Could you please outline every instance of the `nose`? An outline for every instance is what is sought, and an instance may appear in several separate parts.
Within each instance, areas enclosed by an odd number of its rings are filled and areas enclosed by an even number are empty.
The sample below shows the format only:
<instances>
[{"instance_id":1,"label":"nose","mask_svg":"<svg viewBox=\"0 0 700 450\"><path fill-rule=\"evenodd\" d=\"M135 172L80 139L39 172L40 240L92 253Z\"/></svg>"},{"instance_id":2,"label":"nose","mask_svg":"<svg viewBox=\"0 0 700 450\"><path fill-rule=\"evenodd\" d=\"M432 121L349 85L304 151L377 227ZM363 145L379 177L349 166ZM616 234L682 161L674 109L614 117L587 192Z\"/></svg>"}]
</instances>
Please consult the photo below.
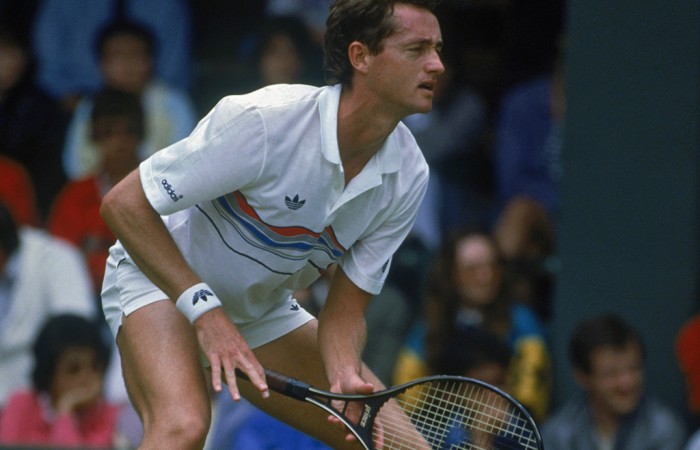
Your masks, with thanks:
<instances>
[{"instance_id":1,"label":"nose","mask_svg":"<svg viewBox=\"0 0 700 450\"><path fill-rule=\"evenodd\" d=\"M436 49L433 49L429 58L426 65L426 71L429 73L434 73L438 75L444 73L445 69L440 55Z\"/></svg>"}]
</instances>

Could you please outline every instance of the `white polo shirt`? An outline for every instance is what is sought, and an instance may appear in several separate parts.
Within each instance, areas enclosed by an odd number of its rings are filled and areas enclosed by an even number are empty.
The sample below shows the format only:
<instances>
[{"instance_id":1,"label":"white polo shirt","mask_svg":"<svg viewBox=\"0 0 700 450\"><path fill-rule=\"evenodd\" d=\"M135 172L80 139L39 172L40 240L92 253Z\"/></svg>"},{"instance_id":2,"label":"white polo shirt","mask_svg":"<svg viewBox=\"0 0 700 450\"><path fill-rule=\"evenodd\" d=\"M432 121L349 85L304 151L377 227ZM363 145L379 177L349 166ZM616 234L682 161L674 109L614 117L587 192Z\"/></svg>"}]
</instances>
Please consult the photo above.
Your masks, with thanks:
<instances>
[{"instance_id":1,"label":"white polo shirt","mask_svg":"<svg viewBox=\"0 0 700 450\"><path fill-rule=\"evenodd\" d=\"M150 203L161 215L186 259L200 277L212 287L222 301L224 307L239 323L253 321L279 303L287 300L293 291L310 285L331 263L338 262L349 277L358 287L372 294L378 294L386 278L391 258L412 227L428 182L428 166L412 135L403 124L399 124L381 149L346 187L337 140L337 115L341 89L339 85L319 88L301 85L275 85L244 95L226 97L200 122L189 137L158 152L140 165L142 183Z\"/></svg>"}]
</instances>

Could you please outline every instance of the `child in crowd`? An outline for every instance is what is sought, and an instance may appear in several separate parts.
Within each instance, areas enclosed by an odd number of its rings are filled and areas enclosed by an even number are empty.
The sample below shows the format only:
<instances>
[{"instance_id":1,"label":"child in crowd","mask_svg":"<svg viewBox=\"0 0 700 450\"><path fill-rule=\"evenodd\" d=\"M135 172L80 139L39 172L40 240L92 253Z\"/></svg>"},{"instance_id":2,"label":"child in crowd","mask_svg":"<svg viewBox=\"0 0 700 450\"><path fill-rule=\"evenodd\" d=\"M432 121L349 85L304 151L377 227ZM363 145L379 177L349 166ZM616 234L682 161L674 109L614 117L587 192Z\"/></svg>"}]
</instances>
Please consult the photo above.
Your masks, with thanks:
<instances>
[{"instance_id":1,"label":"child in crowd","mask_svg":"<svg viewBox=\"0 0 700 450\"><path fill-rule=\"evenodd\" d=\"M144 114L138 95L110 88L106 88L94 96L90 124L90 134L99 162L99 168L92 176L70 181L59 194L55 201L46 227L53 235L67 240L81 249L88 265L92 279L95 294L98 298L109 248L117 239L104 222L99 212L100 205L104 194L127 174L136 168L139 162L138 149L145 136Z\"/></svg>"},{"instance_id":2,"label":"child in crowd","mask_svg":"<svg viewBox=\"0 0 700 450\"><path fill-rule=\"evenodd\" d=\"M34 344L34 367L32 375L33 389L16 391L11 397L0 419L0 444L69 447L111 448L117 445L119 408L104 401L102 396L104 376L109 358L109 349L101 335L98 326L86 319L79 316L64 314L49 319L41 330Z\"/></svg>"},{"instance_id":3,"label":"child in crowd","mask_svg":"<svg viewBox=\"0 0 700 450\"><path fill-rule=\"evenodd\" d=\"M149 29L135 22L120 21L109 24L102 29L96 44L105 87L126 91L139 96L143 105L146 133L139 149L139 157L143 159L157 151L187 136L194 127L196 119L194 108L186 92L175 89L155 78L153 71L153 60L157 42ZM76 179L93 173L99 166L99 153L94 150L90 129L90 121L93 100L85 97L78 105L70 123L63 153L63 163L69 178Z\"/></svg>"}]
</instances>

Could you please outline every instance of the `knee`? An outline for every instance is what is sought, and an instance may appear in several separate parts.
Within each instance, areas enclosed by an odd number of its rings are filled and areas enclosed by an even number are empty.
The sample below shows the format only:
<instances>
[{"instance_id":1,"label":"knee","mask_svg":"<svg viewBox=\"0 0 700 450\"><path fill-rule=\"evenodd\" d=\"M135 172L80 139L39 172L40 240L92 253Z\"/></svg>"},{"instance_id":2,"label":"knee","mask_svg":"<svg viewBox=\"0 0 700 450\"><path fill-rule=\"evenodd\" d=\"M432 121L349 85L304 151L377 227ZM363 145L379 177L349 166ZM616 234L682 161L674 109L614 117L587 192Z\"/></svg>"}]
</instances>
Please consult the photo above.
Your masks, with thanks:
<instances>
[{"instance_id":1,"label":"knee","mask_svg":"<svg viewBox=\"0 0 700 450\"><path fill-rule=\"evenodd\" d=\"M198 411L185 408L178 408L155 416L150 424L147 421L144 427L144 440L158 444L158 448L181 449L202 449L204 446L211 421L211 415L209 410L204 410Z\"/></svg>"}]
</instances>

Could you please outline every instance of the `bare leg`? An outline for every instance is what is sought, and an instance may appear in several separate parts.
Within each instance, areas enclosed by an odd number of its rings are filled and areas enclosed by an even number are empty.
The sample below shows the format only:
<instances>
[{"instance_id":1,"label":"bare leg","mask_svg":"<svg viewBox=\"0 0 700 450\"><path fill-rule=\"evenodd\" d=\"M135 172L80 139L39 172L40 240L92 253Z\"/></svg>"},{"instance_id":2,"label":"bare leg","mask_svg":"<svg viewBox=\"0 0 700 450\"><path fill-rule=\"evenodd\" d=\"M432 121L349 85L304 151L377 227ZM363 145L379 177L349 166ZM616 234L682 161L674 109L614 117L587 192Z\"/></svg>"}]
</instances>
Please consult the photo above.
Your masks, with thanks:
<instances>
[{"instance_id":1,"label":"bare leg","mask_svg":"<svg viewBox=\"0 0 700 450\"><path fill-rule=\"evenodd\" d=\"M198 356L197 341L192 327L176 309L172 301L160 301L140 309L124 318L117 340L121 353L124 376L129 395L144 424L144 437L139 449L203 449L210 422L211 408L206 383Z\"/></svg>"},{"instance_id":2,"label":"bare leg","mask_svg":"<svg viewBox=\"0 0 700 450\"><path fill-rule=\"evenodd\" d=\"M330 387L321 360L317 340L317 321L313 320L302 327L262 347L255 349L256 355L264 367L298 379L315 387L326 390ZM269 399L263 400L258 392L252 389L250 383L240 382L239 386L243 395L260 408L275 417L339 450L363 449L358 442L345 442L346 430L327 423L328 414L315 406L273 393ZM393 421L409 420L396 404L392 402L391 407L382 409L380 418L390 414L402 417ZM363 368L363 377L374 384L376 390L384 389L384 385L366 365ZM410 443L396 448L416 449L424 447L417 445L422 438L417 433Z\"/></svg>"},{"instance_id":3,"label":"bare leg","mask_svg":"<svg viewBox=\"0 0 700 450\"><path fill-rule=\"evenodd\" d=\"M313 320L300 328L274 341L254 350L261 364L265 367L300 380L321 389L328 389L329 385L321 359L316 338L317 322ZM269 399L263 400L258 392L252 389L250 383L240 382L239 386L243 395L254 404L269 414L326 443L335 449L363 449L358 443L349 443L344 440L348 431L329 424L327 420L329 414L312 405L273 393ZM366 367L363 370L363 376L380 390L383 386L378 378Z\"/></svg>"}]
</instances>

